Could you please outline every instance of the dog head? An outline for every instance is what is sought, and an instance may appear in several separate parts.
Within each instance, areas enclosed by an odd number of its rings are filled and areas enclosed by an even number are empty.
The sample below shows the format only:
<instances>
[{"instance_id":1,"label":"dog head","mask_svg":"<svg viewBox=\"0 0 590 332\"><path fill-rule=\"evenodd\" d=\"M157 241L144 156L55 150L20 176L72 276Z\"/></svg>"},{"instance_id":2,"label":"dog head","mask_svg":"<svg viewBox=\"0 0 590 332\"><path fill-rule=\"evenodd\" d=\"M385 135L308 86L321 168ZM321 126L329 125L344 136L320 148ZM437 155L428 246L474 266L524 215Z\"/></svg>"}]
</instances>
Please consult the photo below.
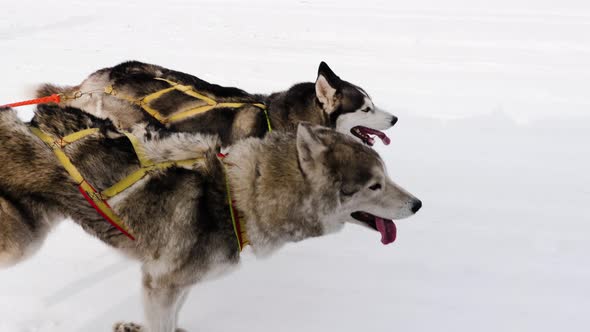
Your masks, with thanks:
<instances>
[{"instance_id":1,"label":"dog head","mask_svg":"<svg viewBox=\"0 0 590 332\"><path fill-rule=\"evenodd\" d=\"M330 126L334 128L339 132L352 135L366 144L372 146L374 143L373 135L381 138L385 144L389 144L389 138L380 130L385 130L393 126L397 121L397 117L376 107L370 97L362 88L341 79L333 72L325 62L321 62L318 71L318 75L315 85L316 96L323 111L329 119Z\"/></svg>"},{"instance_id":2,"label":"dog head","mask_svg":"<svg viewBox=\"0 0 590 332\"><path fill-rule=\"evenodd\" d=\"M311 186L313 191L321 194L322 198L316 208L320 211L324 232L328 233L338 230L347 222L358 224L381 233L382 244L389 244L396 239L396 227L392 219L401 219L412 215L418 211L423 203L393 182L388 176L383 162L375 151L354 141L352 138L322 127L300 124L297 130L297 148L300 167Z\"/></svg>"}]
</instances>

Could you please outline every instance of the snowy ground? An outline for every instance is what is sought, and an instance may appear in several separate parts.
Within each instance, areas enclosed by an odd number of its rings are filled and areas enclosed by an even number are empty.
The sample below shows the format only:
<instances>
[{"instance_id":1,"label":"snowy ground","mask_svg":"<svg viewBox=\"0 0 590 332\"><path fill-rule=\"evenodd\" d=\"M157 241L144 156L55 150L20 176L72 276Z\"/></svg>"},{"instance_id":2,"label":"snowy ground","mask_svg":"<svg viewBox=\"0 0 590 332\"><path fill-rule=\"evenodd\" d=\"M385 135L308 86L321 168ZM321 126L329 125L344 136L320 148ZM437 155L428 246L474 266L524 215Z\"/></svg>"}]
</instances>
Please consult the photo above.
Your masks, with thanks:
<instances>
[{"instance_id":1,"label":"snowy ground","mask_svg":"<svg viewBox=\"0 0 590 332\"><path fill-rule=\"evenodd\" d=\"M181 315L181 325L191 331L397 331L590 331L590 240L590 158L588 154L590 138L590 4L586 1L471 1L245 1L100 1L92 3L68 0L56 3L25 0L2 3L0 18L1 79L0 103L23 99L29 86L37 82L78 83L93 70L129 59L151 62L191 73L222 85L235 85L252 92L272 92L299 81L314 81L318 63L325 59L341 77L365 87L378 105L396 113L401 120L391 132L392 146L378 148L386 160L392 177L423 200L425 206L414 218L398 222L398 241L383 248L377 234L352 226L339 234L289 246L268 260L256 260L246 252L241 269L227 277L195 287ZM0 272L0 332L41 331L108 331L115 320L141 320L139 268L66 221L50 237L38 255L21 265Z\"/></svg>"}]
</instances>

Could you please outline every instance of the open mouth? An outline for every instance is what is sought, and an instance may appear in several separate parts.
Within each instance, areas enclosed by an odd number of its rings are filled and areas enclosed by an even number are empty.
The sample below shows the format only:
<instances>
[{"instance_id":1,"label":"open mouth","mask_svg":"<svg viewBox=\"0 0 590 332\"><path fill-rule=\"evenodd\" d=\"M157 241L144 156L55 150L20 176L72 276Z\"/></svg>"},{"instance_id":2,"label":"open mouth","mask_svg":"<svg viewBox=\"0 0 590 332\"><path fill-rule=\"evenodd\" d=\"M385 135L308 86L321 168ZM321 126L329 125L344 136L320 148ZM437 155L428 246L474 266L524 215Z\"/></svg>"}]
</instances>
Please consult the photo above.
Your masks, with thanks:
<instances>
[{"instance_id":1,"label":"open mouth","mask_svg":"<svg viewBox=\"0 0 590 332\"><path fill-rule=\"evenodd\" d=\"M350 130L352 134L362 140L366 144L370 146L374 145L375 140L373 136L379 137L385 145L390 145L390 140L385 133L381 132L381 131L363 126L355 126Z\"/></svg>"},{"instance_id":2,"label":"open mouth","mask_svg":"<svg viewBox=\"0 0 590 332\"><path fill-rule=\"evenodd\" d=\"M360 211L356 211L351 214L352 217L357 220L364 224L368 227L377 231L381 233L381 242L385 245L389 244L395 241L396 237L397 231L395 223L391 220L378 217L366 212Z\"/></svg>"}]
</instances>

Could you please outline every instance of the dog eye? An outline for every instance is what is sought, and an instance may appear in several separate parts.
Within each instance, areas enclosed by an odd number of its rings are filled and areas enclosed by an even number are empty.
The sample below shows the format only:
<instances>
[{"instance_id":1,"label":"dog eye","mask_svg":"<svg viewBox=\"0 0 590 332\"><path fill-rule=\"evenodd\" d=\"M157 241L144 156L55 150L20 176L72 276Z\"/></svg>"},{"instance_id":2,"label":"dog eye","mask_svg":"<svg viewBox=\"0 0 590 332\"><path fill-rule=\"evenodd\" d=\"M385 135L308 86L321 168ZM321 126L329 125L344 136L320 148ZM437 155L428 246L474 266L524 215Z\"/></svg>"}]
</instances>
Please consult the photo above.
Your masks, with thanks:
<instances>
[{"instance_id":1,"label":"dog eye","mask_svg":"<svg viewBox=\"0 0 590 332\"><path fill-rule=\"evenodd\" d=\"M378 190L382 188L381 184L377 183L369 187L370 190Z\"/></svg>"},{"instance_id":2,"label":"dog eye","mask_svg":"<svg viewBox=\"0 0 590 332\"><path fill-rule=\"evenodd\" d=\"M341 188L341 194L344 196L351 196L355 194L357 192L354 189L350 188Z\"/></svg>"},{"instance_id":3,"label":"dog eye","mask_svg":"<svg viewBox=\"0 0 590 332\"><path fill-rule=\"evenodd\" d=\"M364 112L369 112L370 111L370 107L367 107L361 110Z\"/></svg>"}]
</instances>

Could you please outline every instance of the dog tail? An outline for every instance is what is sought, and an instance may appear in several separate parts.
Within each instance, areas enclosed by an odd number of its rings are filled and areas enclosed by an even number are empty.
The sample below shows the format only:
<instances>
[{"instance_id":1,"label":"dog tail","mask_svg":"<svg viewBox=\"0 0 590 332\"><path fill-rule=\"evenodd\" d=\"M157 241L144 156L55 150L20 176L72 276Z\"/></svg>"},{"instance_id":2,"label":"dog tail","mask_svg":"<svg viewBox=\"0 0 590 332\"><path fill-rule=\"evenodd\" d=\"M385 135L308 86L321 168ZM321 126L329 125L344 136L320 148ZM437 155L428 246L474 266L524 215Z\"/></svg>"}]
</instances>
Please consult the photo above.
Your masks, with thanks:
<instances>
[{"instance_id":1,"label":"dog tail","mask_svg":"<svg viewBox=\"0 0 590 332\"><path fill-rule=\"evenodd\" d=\"M59 86L48 83L45 83L38 87L37 88L35 92L36 98L39 98L49 96L54 94L58 94L69 95L75 92L77 88L78 87L66 86Z\"/></svg>"}]
</instances>

